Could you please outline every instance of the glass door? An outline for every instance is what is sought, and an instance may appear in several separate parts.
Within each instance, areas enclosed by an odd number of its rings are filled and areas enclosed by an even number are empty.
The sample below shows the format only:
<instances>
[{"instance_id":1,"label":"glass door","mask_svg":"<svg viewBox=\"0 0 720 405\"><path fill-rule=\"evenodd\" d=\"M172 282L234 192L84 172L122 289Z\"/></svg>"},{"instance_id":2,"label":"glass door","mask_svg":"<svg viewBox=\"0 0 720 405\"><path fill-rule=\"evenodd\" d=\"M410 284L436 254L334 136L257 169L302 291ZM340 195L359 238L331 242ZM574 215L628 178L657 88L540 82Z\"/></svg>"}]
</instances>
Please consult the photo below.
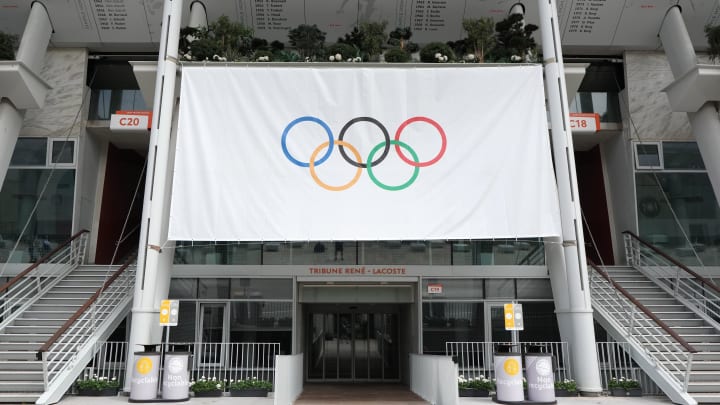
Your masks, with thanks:
<instances>
[{"instance_id":1,"label":"glass door","mask_svg":"<svg viewBox=\"0 0 720 405\"><path fill-rule=\"evenodd\" d=\"M199 331L198 348L196 348L196 355L198 364L203 366L216 365L218 366L223 364L224 354L224 338L227 334L226 326L228 322L226 318L228 313L225 303L200 303L200 322L201 328Z\"/></svg>"},{"instance_id":2,"label":"glass door","mask_svg":"<svg viewBox=\"0 0 720 405\"><path fill-rule=\"evenodd\" d=\"M399 380L399 355L397 339L397 315L385 313L349 312L339 312L337 313L310 313L308 318L309 324L307 330L307 380L373 381Z\"/></svg>"}]
</instances>

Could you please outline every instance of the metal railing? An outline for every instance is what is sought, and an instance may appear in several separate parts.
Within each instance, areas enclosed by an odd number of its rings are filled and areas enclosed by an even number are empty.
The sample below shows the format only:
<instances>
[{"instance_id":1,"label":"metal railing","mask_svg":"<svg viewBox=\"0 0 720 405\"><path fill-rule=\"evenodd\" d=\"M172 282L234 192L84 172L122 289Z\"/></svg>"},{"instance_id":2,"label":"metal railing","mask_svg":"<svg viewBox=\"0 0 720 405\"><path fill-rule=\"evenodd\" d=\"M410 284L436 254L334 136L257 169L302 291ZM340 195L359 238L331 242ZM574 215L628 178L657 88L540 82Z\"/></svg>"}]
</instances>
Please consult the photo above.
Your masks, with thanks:
<instances>
[{"instance_id":1,"label":"metal railing","mask_svg":"<svg viewBox=\"0 0 720 405\"><path fill-rule=\"evenodd\" d=\"M191 379L197 380L202 377L210 378L214 377L221 380L234 381L254 378L274 382L275 368L275 356L280 354L280 343L211 343L197 342L195 343L186 343L191 349L193 356L191 375Z\"/></svg>"},{"instance_id":2,"label":"metal railing","mask_svg":"<svg viewBox=\"0 0 720 405\"><path fill-rule=\"evenodd\" d=\"M475 378L479 377L494 378L494 372L493 357L494 353L514 346L509 342L445 342L445 354L453 358L457 365L459 374L467 378ZM519 348L521 354L532 353L547 353L553 355L553 367L555 380L559 381L572 378L568 346L568 342L518 342Z\"/></svg>"},{"instance_id":3,"label":"metal railing","mask_svg":"<svg viewBox=\"0 0 720 405\"><path fill-rule=\"evenodd\" d=\"M109 380L117 379L122 388L125 375L128 343L129 342L99 342L95 343L94 356L77 380L86 380L94 377L99 378L105 378Z\"/></svg>"},{"instance_id":4,"label":"metal railing","mask_svg":"<svg viewBox=\"0 0 720 405\"><path fill-rule=\"evenodd\" d=\"M663 395L662 391L655 383L632 359L630 355L630 348L628 343L620 342L596 342L597 352L597 357L600 370L601 383L604 390L609 390L608 383L612 377L618 379L623 377L633 379L639 381L643 395Z\"/></svg>"},{"instance_id":5,"label":"metal railing","mask_svg":"<svg viewBox=\"0 0 720 405\"><path fill-rule=\"evenodd\" d=\"M588 264L594 271L590 271L590 285L594 310L602 314L607 319L630 340L635 341L644 353L649 357L654 359L657 367L665 371L683 392L687 391L693 359L693 354L698 351L619 285L610 278L607 273L588 260Z\"/></svg>"},{"instance_id":6,"label":"metal railing","mask_svg":"<svg viewBox=\"0 0 720 405\"><path fill-rule=\"evenodd\" d=\"M111 275L92 297L62 326L53 335L50 339L41 346L37 353L38 359L42 360L43 378L46 389L63 370L76 364L76 356L103 323L107 321L111 314L121 308L132 299L135 277L135 269L129 267L133 261L129 260Z\"/></svg>"},{"instance_id":7,"label":"metal railing","mask_svg":"<svg viewBox=\"0 0 720 405\"><path fill-rule=\"evenodd\" d=\"M720 322L720 288L711 280L698 274L657 247L645 241L630 231L623 231L626 256L628 264L635 267L670 294L697 310L700 314L705 314L716 322ZM715 322L714 327L720 329L720 325Z\"/></svg>"},{"instance_id":8,"label":"metal railing","mask_svg":"<svg viewBox=\"0 0 720 405\"><path fill-rule=\"evenodd\" d=\"M19 315L62 279L63 277L83 263L85 257L88 235L88 230L82 230L71 237L0 287L0 298L3 302L0 306L0 330L2 330L14 320Z\"/></svg>"}]
</instances>

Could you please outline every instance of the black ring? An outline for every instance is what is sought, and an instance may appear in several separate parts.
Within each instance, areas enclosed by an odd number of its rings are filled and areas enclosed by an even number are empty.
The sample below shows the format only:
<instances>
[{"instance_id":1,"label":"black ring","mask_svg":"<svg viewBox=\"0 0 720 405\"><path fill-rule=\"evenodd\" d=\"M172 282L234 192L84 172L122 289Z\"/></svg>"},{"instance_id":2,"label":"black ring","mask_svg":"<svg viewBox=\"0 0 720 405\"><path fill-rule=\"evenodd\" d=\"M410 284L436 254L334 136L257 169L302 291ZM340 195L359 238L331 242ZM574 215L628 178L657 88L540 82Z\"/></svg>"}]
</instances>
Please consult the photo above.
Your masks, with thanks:
<instances>
[{"instance_id":1,"label":"black ring","mask_svg":"<svg viewBox=\"0 0 720 405\"><path fill-rule=\"evenodd\" d=\"M367 121L374 124L380 128L385 138L385 147L381 156L371 163L372 168L384 160L388 154L391 146L389 134L386 128L376 119L369 117L357 117L347 122L341 131L338 137L338 140L342 141L346 132L350 126L357 122ZM356 167L367 168L367 164L356 162L348 157L342 145L338 145L341 154L347 162Z\"/></svg>"}]
</instances>

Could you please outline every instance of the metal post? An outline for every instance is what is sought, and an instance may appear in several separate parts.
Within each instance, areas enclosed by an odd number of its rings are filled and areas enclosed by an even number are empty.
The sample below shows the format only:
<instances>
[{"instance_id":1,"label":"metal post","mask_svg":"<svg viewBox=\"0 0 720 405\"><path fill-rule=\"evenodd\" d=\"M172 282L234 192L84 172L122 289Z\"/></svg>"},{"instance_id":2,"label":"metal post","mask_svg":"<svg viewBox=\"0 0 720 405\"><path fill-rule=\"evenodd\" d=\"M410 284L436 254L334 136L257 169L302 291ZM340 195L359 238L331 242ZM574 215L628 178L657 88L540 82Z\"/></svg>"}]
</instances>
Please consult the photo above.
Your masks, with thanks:
<instances>
[{"instance_id":1,"label":"metal post","mask_svg":"<svg viewBox=\"0 0 720 405\"><path fill-rule=\"evenodd\" d=\"M139 344L150 344L160 340L161 331L158 320L160 300L167 297L172 261L174 254L173 246L167 246L167 238L169 195L171 184L171 137L175 96L175 85L177 72L179 35L183 0L165 0L162 20L162 30L160 42L152 123L148 154L148 166L144 198L136 274L135 290L133 303L126 375L124 390L128 391L134 362L133 352Z\"/></svg>"},{"instance_id":2,"label":"metal post","mask_svg":"<svg viewBox=\"0 0 720 405\"><path fill-rule=\"evenodd\" d=\"M551 123L553 151L560 206L562 233L561 249L555 246L552 258L554 263L548 262L554 294L560 296L556 298L556 311L563 340L569 342L578 388L584 395L600 395L602 389L596 353L593 319L583 238L574 159L574 152L569 122L569 116L561 44L555 0L538 0L539 22L543 53L546 91L549 114Z\"/></svg>"}]
</instances>

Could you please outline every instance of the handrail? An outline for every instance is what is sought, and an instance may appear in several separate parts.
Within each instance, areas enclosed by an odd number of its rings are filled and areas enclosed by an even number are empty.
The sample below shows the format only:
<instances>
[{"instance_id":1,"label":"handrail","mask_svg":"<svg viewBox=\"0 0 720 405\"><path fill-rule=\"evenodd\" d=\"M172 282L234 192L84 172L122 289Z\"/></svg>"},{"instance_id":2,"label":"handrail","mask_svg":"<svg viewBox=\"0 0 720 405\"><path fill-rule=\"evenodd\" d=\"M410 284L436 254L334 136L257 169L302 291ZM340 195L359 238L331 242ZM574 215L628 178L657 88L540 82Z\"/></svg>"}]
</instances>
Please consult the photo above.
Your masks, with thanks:
<instances>
[{"instance_id":1,"label":"handrail","mask_svg":"<svg viewBox=\"0 0 720 405\"><path fill-rule=\"evenodd\" d=\"M85 233L90 232L87 230L81 230L75 234L51 251L39 259L37 261L0 287L0 294L6 291L10 287L23 278L29 273L33 270L39 267L39 265L47 261L51 257L64 248L72 243L76 239L83 235Z\"/></svg>"},{"instance_id":2,"label":"handrail","mask_svg":"<svg viewBox=\"0 0 720 405\"><path fill-rule=\"evenodd\" d=\"M57 341L59 337L63 335L78 318L95 302L102 292L106 290L130 265L135 258L131 257L110 276L105 282L78 310L38 349L36 356L38 360L42 360L42 353L48 351L51 346Z\"/></svg>"},{"instance_id":3,"label":"handrail","mask_svg":"<svg viewBox=\"0 0 720 405\"><path fill-rule=\"evenodd\" d=\"M696 353L699 351L696 349L686 341L671 328L661 320L626 290L613 280L609 276L606 272L601 269L589 259L587 259L588 264L600 275L613 285L613 287L621 293L646 315L662 328L665 332L671 336L690 353Z\"/></svg>"},{"instance_id":4,"label":"handrail","mask_svg":"<svg viewBox=\"0 0 720 405\"><path fill-rule=\"evenodd\" d=\"M629 235L661 256L665 259L686 272L690 274L694 277L699 280L704 284L706 284L715 291L720 294L720 288L713 282L705 277L700 275L675 259L667 254L663 251L657 247L649 243L638 236L632 232L626 230L621 233Z\"/></svg>"}]
</instances>

